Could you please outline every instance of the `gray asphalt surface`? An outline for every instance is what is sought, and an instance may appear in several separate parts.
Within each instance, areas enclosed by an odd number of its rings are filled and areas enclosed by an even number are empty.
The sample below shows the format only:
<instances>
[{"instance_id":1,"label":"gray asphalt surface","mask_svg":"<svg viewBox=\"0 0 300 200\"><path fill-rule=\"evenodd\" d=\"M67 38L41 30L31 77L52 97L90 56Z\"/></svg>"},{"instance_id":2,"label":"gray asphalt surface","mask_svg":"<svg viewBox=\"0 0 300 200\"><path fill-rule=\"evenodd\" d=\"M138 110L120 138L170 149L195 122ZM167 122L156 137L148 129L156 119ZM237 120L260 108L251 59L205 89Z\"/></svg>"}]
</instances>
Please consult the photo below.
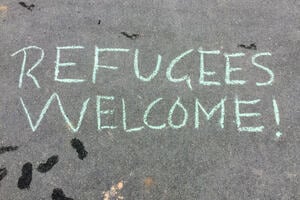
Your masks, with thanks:
<instances>
[{"instance_id":1,"label":"gray asphalt surface","mask_svg":"<svg viewBox=\"0 0 300 200\"><path fill-rule=\"evenodd\" d=\"M52 191L57 187L56 194L78 200L110 200L114 199L141 200L300 200L300 120L299 89L300 3L296 0L266 0L262 1L218 0L203 1L195 0L142 0L136 1L86 0L82 1L62 0L27 0L23 4L13 0L0 0L0 145L3 149L0 155L0 178L0 200L59 199ZM40 86L39 90L32 79L24 74L21 89L19 83L23 54L10 55L27 46L37 46L44 50L45 58L32 72ZM57 93L64 110L72 123L76 126L83 102L90 98L79 130L74 133L61 114L56 96L37 129L33 132L20 99L24 100L34 124L45 104L53 93ZM235 107L236 97L243 100L261 99L256 105L242 105L243 112L261 112L261 117L242 118L242 126L265 126L262 132L240 132L237 127ZM209 121L200 113L199 129L195 129L195 98L199 100L208 111L226 97L224 128L219 125L220 114L218 110ZM75 62L76 66L60 68L59 78L84 79L83 83L65 83L55 81L56 46L83 46L75 50L61 50L61 62ZM220 82L220 86L199 85L199 47L205 50L220 50L220 55L205 55L206 71L216 71L215 75L205 76L205 80ZM169 124L168 115L172 106L179 97L188 114L187 123L181 128L176 129ZM232 67L241 67L240 71L232 72L231 78L235 80L247 80L245 85L228 85L225 81L225 53L245 53L242 57L232 59ZM158 54L162 55L161 69L151 82L140 81L133 72L135 49L139 49L139 64L142 75L147 76L152 72L156 64ZM106 52L100 55L99 64L117 66L118 70L98 69L95 84L93 78L95 46L102 48L126 48L129 52ZM194 50L177 63L172 73L175 78L190 76L192 91L185 81L174 83L167 79L166 72L172 60L189 49ZM113 96L115 100L103 100L102 110L114 110L114 114L102 115L102 124L118 128L98 130L97 112L97 99L98 95ZM269 74L250 63L253 56L267 51L273 55L258 58L257 62L269 68L275 74L272 85L258 87L255 83L269 81ZM146 126L143 121L144 110L157 98L163 99L149 114L149 123L157 126L165 123L166 127L160 130L154 130ZM40 50L27 51L26 72L40 57ZM183 110L176 108L172 117L174 124L180 124L184 119ZM140 131L129 132L124 129L122 98L126 108L127 129L144 126ZM280 123L276 124L273 103L273 98L277 102L280 114ZM38 166L52 156L48 163L54 166ZM32 180L30 181L30 163L32 164ZM24 165L27 170L22 176Z\"/></svg>"}]
</instances>

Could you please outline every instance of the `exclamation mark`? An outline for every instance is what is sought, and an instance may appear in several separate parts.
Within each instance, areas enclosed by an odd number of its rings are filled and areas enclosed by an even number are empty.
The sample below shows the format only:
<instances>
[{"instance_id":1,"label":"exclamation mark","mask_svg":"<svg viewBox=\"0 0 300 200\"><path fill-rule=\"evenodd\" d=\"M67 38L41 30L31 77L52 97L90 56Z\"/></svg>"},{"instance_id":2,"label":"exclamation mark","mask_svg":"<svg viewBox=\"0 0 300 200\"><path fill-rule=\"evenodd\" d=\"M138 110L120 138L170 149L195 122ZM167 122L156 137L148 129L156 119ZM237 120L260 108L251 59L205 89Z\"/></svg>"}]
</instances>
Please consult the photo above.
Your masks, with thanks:
<instances>
[{"instance_id":1,"label":"exclamation mark","mask_svg":"<svg viewBox=\"0 0 300 200\"><path fill-rule=\"evenodd\" d=\"M276 101L273 97L273 104L275 119L277 126L279 126L280 122L280 116L278 106ZM277 138L280 138L282 135L282 133L278 131L276 133Z\"/></svg>"}]
</instances>

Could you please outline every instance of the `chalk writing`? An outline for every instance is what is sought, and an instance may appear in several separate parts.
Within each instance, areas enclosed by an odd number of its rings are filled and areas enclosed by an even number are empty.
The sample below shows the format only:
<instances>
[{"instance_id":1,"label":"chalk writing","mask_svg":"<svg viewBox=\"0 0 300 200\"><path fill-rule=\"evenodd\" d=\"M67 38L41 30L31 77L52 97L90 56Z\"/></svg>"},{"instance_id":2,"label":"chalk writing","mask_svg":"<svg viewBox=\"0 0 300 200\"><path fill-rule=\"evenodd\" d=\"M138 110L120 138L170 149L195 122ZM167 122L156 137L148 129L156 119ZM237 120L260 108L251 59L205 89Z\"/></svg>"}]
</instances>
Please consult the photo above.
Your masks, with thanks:
<instances>
[{"instance_id":1,"label":"chalk writing","mask_svg":"<svg viewBox=\"0 0 300 200\"><path fill-rule=\"evenodd\" d=\"M219 50L211 51L204 51L201 46L198 50L198 51L200 54L200 71L199 84L206 85L221 85L221 83L220 82L212 81L205 81L204 79L205 75L210 76L211 76L217 73L213 71L205 71L204 68L204 54L212 55L216 55L220 54L220 52Z\"/></svg>"},{"instance_id":2,"label":"chalk writing","mask_svg":"<svg viewBox=\"0 0 300 200\"><path fill-rule=\"evenodd\" d=\"M149 105L145 111L144 114L143 121L145 125L151 129L158 129L156 130L162 129L166 127L166 123L164 123L161 125L150 125L148 122L148 116L150 113L150 112L155 105L156 104L164 98L159 98L155 100L151 103Z\"/></svg>"},{"instance_id":3,"label":"chalk writing","mask_svg":"<svg viewBox=\"0 0 300 200\"><path fill-rule=\"evenodd\" d=\"M256 62L256 58L257 58L261 56L271 56L271 53L267 52L263 53L259 53L253 56L252 59L252 64L257 67L265 71L269 74L270 78L269 81L262 83L256 83L257 86L272 85L272 84L274 80L274 75L272 71L272 70L257 63Z\"/></svg>"},{"instance_id":4,"label":"chalk writing","mask_svg":"<svg viewBox=\"0 0 300 200\"><path fill-rule=\"evenodd\" d=\"M162 97L153 98L148 105L143 104L142 119L138 120L138 112L131 112L131 108L127 108L126 102L132 99L122 97L116 98L112 95L105 95L99 94L95 96L96 104L92 105L94 101L90 101L93 97L87 97L83 102L80 109L78 109L79 117L76 123L72 122L64 107L60 95L55 92L46 101L37 118L29 110L36 110L29 106L30 100L25 101L20 96L20 103L28 120L30 127L33 132L37 130L48 111L53 104L57 105L64 122L67 126L69 130L75 133L80 130L82 122L85 117L88 107L95 108L97 126L95 126L98 131L121 128L127 133L136 132L145 129L160 130L168 128L174 129L178 129L186 127L189 121L193 119L194 129L199 130L202 122L208 123L219 112L218 125L221 129L225 129L225 121L228 109L224 102L233 104L237 131L242 132L262 132L265 126L244 126L242 121L248 118L258 118L267 113L249 112L243 112L242 106L249 106L254 107L262 100L254 97L254 100L245 100L237 94L232 98L225 96L219 100L220 101L209 109L201 103L201 95L194 98L192 106L183 102L183 97L177 96L177 99L166 99ZM192 91L197 90L197 86L214 87L214 86L241 87L246 87L254 82L249 81L245 77L249 75L248 70L259 70L263 72L267 75L267 80L257 80L254 86L260 87L265 86L272 86L275 77L272 68L261 62L267 62L267 57L271 56L271 52L260 52L252 54L249 63L253 66L243 73L243 67L238 67L233 64L235 59L246 59L246 53L228 53L217 50L204 50L202 46L197 49L189 49L184 51L173 58L164 70L162 63L163 55L157 54L156 66L152 67L151 72L146 75L141 72L147 65L140 65L140 49L133 50L124 48L100 48L95 45L91 77L83 79L77 78L65 78L61 77L60 72L62 68L76 66L75 62L62 62L62 51L73 52L77 54L86 50L84 46L69 45L56 47L56 59L54 63L54 81L64 84L79 84L85 82L90 82L96 85L97 79L101 79L99 70L102 69L101 75L109 70L116 71L120 70L118 66L100 65L100 58L102 53L124 53L133 54L133 71L136 79L132 81L140 81L146 83L153 81L160 73L165 73L165 77L170 83L179 84L186 84L187 88ZM36 88L40 88L44 87L32 73L41 63L45 56L44 50L36 46L27 46L15 52L10 56L15 56L20 53L24 53L19 78L18 88L22 89L26 77L30 78L33 82ZM195 56L199 56L198 74L199 76L197 81L193 81L194 74L188 73L180 75L175 75L176 68L179 68L179 62L187 61ZM220 80L221 75L209 68L204 59L208 56L215 57L222 56L225 61L223 65L224 77ZM159 119L161 121L151 122L155 109L163 102L168 102L172 105L167 108L166 116ZM271 101L274 111L276 125L279 126L280 118L278 104L274 97ZM38 54L40 58L30 67L27 66L27 60L32 53ZM105 124L102 118L117 115L121 116L121 121L110 120L110 122ZM117 104L123 109L116 109L115 107L108 109L103 108L103 102ZM140 125L130 126L129 118L135 119L134 123L142 121ZM275 136L279 137L283 134L278 131ZM232 78L232 74L241 78L235 79ZM230 102L226 99L235 99ZM73 142L77 144L75 140Z\"/></svg>"},{"instance_id":5,"label":"chalk writing","mask_svg":"<svg viewBox=\"0 0 300 200\"><path fill-rule=\"evenodd\" d=\"M101 115L108 114L113 114L114 110L104 110L106 111L101 110L101 101L102 103L101 99L114 101L114 97L112 96L97 96L97 118L98 130L107 129L114 129L118 127L116 126L103 126L101 123Z\"/></svg>"},{"instance_id":6,"label":"chalk writing","mask_svg":"<svg viewBox=\"0 0 300 200\"><path fill-rule=\"evenodd\" d=\"M188 118L188 112L186 108L184 106L180 101L180 97L178 97L176 101L172 106L169 112L168 119L168 123L170 127L174 129L178 129L186 125ZM182 111L184 116L182 121L181 124L179 124L175 125L173 122L173 114L176 108L181 108Z\"/></svg>"},{"instance_id":7,"label":"chalk writing","mask_svg":"<svg viewBox=\"0 0 300 200\"><path fill-rule=\"evenodd\" d=\"M199 107L205 115L206 116L206 120L210 120L211 118L218 109L221 109L221 114L219 122L222 129L223 128L224 128L225 109L225 105L224 104L226 100L226 97L222 99L219 104L218 104L208 113L205 109L200 103L198 99L196 99L195 104L195 128L198 129L199 127Z\"/></svg>"},{"instance_id":8,"label":"chalk writing","mask_svg":"<svg viewBox=\"0 0 300 200\"><path fill-rule=\"evenodd\" d=\"M24 110L26 114L31 128L33 132L37 129L45 115L51 104L55 99L57 100L59 108L63 117L65 121L73 132L77 132L78 131L80 127L88 105L90 99L89 98L83 103L78 122L76 127L72 124L70 120L67 116L65 112L59 97L56 93L53 93L49 99L46 103L41 112L38 119L35 124L32 122L32 118L22 98L20 96L20 100Z\"/></svg>"},{"instance_id":9,"label":"chalk writing","mask_svg":"<svg viewBox=\"0 0 300 200\"><path fill-rule=\"evenodd\" d=\"M26 72L26 76L30 77L34 82L37 88L40 88L40 86L35 76L32 75L31 72L32 71L40 64L43 59L45 54L43 49L39 47L34 46L30 46L21 49L12 54L11 56L14 56L21 52L23 52L23 60L22 64L21 71L19 78L19 88L21 88L22 87L23 79L25 68L27 57L27 50L32 49L37 49L41 51L41 56L37 62Z\"/></svg>"},{"instance_id":10,"label":"chalk writing","mask_svg":"<svg viewBox=\"0 0 300 200\"><path fill-rule=\"evenodd\" d=\"M184 76L180 78L173 78L172 73L172 71L176 63L180 62L178 61L180 60L184 57L189 54L194 50L192 49L189 50L181 54L172 60L168 68L167 67L166 75L169 81L176 83L184 81L186 81L189 88L192 90L191 80L189 76L187 75Z\"/></svg>"},{"instance_id":11,"label":"chalk writing","mask_svg":"<svg viewBox=\"0 0 300 200\"><path fill-rule=\"evenodd\" d=\"M155 69L152 74L147 77L148 78L141 76L143 75L140 75L138 63L138 59L139 51L138 49L135 50L134 65L134 69L136 77L141 80L147 82L151 81L158 73L161 65L162 56L160 55L158 55L157 62Z\"/></svg>"},{"instance_id":12,"label":"chalk writing","mask_svg":"<svg viewBox=\"0 0 300 200\"><path fill-rule=\"evenodd\" d=\"M239 84L242 85L246 83L246 81L242 80L231 80L230 77L230 73L235 71L239 71L243 69L239 68L234 68L230 67L230 57L240 57L246 55L243 53L238 53L234 54L224 54L224 55L226 59L226 73L225 80L226 84L233 85Z\"/></svg>"},{"instance_id":13,"label":"chalk writing","mask_svg":"<svg viewBox=\"0 0 300 200\"><path fill-rule=\"evenodd\" d=\"M93 83L96 83L96 78L98 69L101 68L113 70L117 70L118 68L119 67L113 66L99 65L99 53L102 52L128 52L129 50L130 49L113 48L103 48L105 49L98 48L96 45L95 50L94 61L93 76L92 81L93 79Z\"/></svg>"},{"instance_id":14,"label":"chalk writing","mask_svg":"<svg viewBox=\"0 0 300 200\"><path fill-rule=\"evenodd\" d=\"M235 105L236 121L237 127L239 131L244 132L242 131L251 132L262 132L264 127L265 126L253 127L241 127L241 117L252 117L261 116L261 114L259 113L240 113L240 106L241 104L248 105L246 104L253 105L261 101L259 100L261 99L251 100L252 101L239 100L239 99L236 95L235 101Z\"/></svg>"},{"instance_id":15,"label":"chalk writing","mask_svg":"<svg viewBox=\"0 0 300 200\"><path fill-rule=\"evenodd\" d=\"M64 63L60 63L61 55L61 50L74 49L82 49L85 47L81 46L66 46L62 47L57 47L57 54L55 63L56 63L55 69L55 73L54 80L59 82L72 83L78 83L86 81L82 79L64 79L58 78L59 73L60 71L60 67L67 67L74 66L77 64L72 62Z\"/></svg>"}]
</instances>

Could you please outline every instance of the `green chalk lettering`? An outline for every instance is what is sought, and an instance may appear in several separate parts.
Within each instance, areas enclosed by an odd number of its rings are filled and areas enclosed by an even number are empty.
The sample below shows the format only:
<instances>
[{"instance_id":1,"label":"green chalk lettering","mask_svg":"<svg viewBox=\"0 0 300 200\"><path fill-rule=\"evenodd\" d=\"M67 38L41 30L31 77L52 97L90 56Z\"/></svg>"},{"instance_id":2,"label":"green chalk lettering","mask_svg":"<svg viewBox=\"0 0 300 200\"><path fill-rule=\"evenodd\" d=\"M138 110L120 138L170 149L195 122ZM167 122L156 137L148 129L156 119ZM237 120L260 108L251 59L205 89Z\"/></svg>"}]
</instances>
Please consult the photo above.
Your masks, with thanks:
<instances>
[{"instance_id":1,"label":"green chalk lettering","mask_svg":"<svg viewBox=\"0 0 300 200\"><path fill-rule=\"evenodd\" d=\"M217 86L221 85L220 82L209 81L205 81L204 79L205 75L210 76L214 75L217 72L211 71L205 71L204 68L204 54L212 55L216 55L220 54L220 52L219 50L209 51L204 51L201 46L198 50L198 51L200 54L200 71L199 84L210 86L211 85L217 85Z\"/></svg>"},{"instance_id":2,"label":"green chalk lettering","mask_svg":"<svg viewBox=\"0 0 300 200\"><path fill-rule=\"evenodd\" d=\"M208 113L205 109L201 104L197 98L195 101L195 128L198 129L199 129L200 122L199 121L199 107L205 115L207 121L211 119L215 112L220 108L221 114L219 122L220 126L223 130L224 126L225 112L225 104L226 98L225 96L217 105L213 107L211 111Z\"/></svg>"},{"instance_id":3,"label":"green chalk lettering","mask_svg":"<svg viewBox=\"0 0 300 200\"><path fill-rule=\"evenodd\" d=\"M178 97L176 101L171 108L169 112L168 119L168 123L170 127L174 129L178 129L184 127L186 125L188 118L188 112L181 102L180 101L180 97ZM173 122L173 114L175 110L177 107L182 109L184 116L183 120L182 120L181 124L175 125Z\"/></svg>"},{"instance_id":4,"label":"green chalk lettering","mask_svg":"<svg viewBox=\"0 0 300 200\"><path fill-rule=\"evenodd\" d=\"M191 79L189 75L186 75L180 78L173 78L172 73L172 71L175 65L176 64L184 57L194 51L192 50L194 49L189 49L191 50L188 50L181 54L171 61L171 62L168 68L167 67L166 76L167 77L169 81L176 83L183 82L181 81L186 81L187 84L190 89L192 90Z\"/></svg>"},{"instance_id":5,"label":"green chalk lettering","mask_svg":"<svg viewBox=\"0 0 300 200\"><path fill-rule=\"evenodd\" d=\"M86 81L82 79L66 79L58 78L59 73L60 71L60 67L67 67L74 66L77 64L72 62L64 63L60 63L61 55L61 50L79 49L84 49L84 47L82 46L65 46L61 47L56 47L57 52L56 56L55 67L55 72L54 81L66 83L80 83Z\"/></svg>"},{"instance_id":6,"label":"green chalk lettering","mask_svg":"<svg viewBox=\"0 0 300 200\"><path fill-rule=\"evenodd\" d=\"M38 89L40 86L35 76L34 76L30 73L40 64L44 57L44 50L42 48L35 46L29 46L24 48L23 48L19 50L12 54L10 55L13 56L14 56L21 52L23 52L23 60L21 68L21 72L19 78L19 83L18 87L20 88L22 87L24 72L25 72L25 68L27 57L27 53L26 51L30 49L35 49L40 50L41 54L40 58L37 61L26 73L26 76L31 78Z\"/></svg>"},{"instance_id":7,"label":"green chalk lettering","mask_svg":"<svg viewBox=\"0 0 300 200\"><path fill-rule=\"evenodd\" d=\"M155 69L148 77L143 77L145 76L140 75L138 63L138 59L139 51L138 49L135 50L134 65L134 69L136 77L141 80L145 82L149 82L150 81L158 74L161 64L162 56L160 55L158 55L157 62Z\"/></svg>"},{"instance_id":8,"label":"green chalk lettering","mask_svg":"<svg viewBox=\"0 0 300 200\"><path fill-rule=\"evenodd\" d=\"M224 55L226 59L226 64L225 79L225 83L229 85L242 85L246 83L246 81L242 80L231 80L230 77L231 72L238 71L242 70L242 68L234 68L230 66L230 58L237 57L241 57L245 55L244 53L240 53L230 54L224 53Z\"/></svg>"},{"instance_id":9,"label":"green chalk lettering","mask_svg":"<svg viewBox=\"0 0 300 200\"><path fill-rule=\"evenodd\" d=\"M249 101L240 101L236 95L235 102L235 108L236 122L238 130L238 131L243 132L262 132L264 128L264 126L254 127L241 127L241 117L254 117L261 116L261 114L259 113L240 113L240 109L239 106L240 104L244 104L253 105L261 101L260 100L260 99Z\"/></svg>"},{"instance_id":10,"label":"green chalk lettering","mask_svg":"<svg viewBox=\"0 0 300 200\"><path fill-rule=\"evenodd\" d=\"M166 124L165 123L161 125L155 126L156 125L151 125L148 123L148 119L149 113L150 113L152 108L160 101L164 98L159 98L157 99L151 103L149 105L144 113L144 115L143 120L145 125L151 129L160 130L166 127Z\"/></svg>"},{"instance_id":11,"label":"green chalk lettering","mask_svg":"<svg viewBox=\"0 0 300 200\"><path fill-rule=\"evenodd\" d=\"M112 115L114 112L114 110L101 110L101 107L102 99L104 100L108 100L113 101L114 99L114 97L112 96L97 96L96 99L97 118L97 120L98 130L107 129L114 129L118 127L116 126L103 126L101 122L101 115L110 114Z\"/></svg>"},{"instance_id":12,"label":"green chalk lettering","mask_svg":"<svg viewBox=\"0 0 300 200\"><path fill-rule=\"evenodd\" d=\"M49 99L48 99L43 108L38 118L38 119L35 124L33 123L32 118L21 96L20 99L20 100L24 110L29 122L29 124L33 132L37 131L36 130L39 126L41 122L44 117L44 116L49 108L53 100L55 100L55 99L57 95L56 93L53 93Z\"/></svg>"},{"instance_id":13,"label":"green chalk lettering","mask_svg":"<svg viewBox=\"0 0 300 200\"><path fill-rule=\"evenodd\" d=\"M261 69L265 71L269 74L270 78L267 82L259 83L257 81L256 85L259 86L272 85L272 84L274 80L274 73L268 68L257 63L256 62L256 58L260 57L261 56L271 56L271 53L267 52L263 52L265 53L259 53L253 56L252 59L252 64Z\"/></svg>"},{"instance_id":14,"label":"green chalk lettering","mask_svg":"<svg viewBox=\"0 0 300 200\"><path fill-rule=\"evenodd\" d=\"M282 133L278 131L277 133L276 131L276 137L279 138L282 136Z\"/></svg>"},{"instance_id":15,"label":"green chalk lettering","mask_svg":"<svg viewBox=\"0 0 300 200\"><path fill-rule=\"evenodd\" d=\"M241 132L262 132L264 127L262 126L258 127L240 127L238 130Z\"/></svg>"},{"instance_id":16,"label":"green chalk lettering","mask_svg":"<svg viewBox=\"0 0 300 200\"><path fill-rule=\"evenodd\" d=\"M76 127L73 125L65 112L61 102L58 94L57 93L53 93L44 106L40 114L38 119L35 124L33 124L32 119L24 102L22 98L20 98L20 100L24 110L29 122L31 128L34 133L40 124L51 104L55 99L57 100L59 108L64 119L68 126L74 133L78 131L80 127L84 116L86 111L89 100L89 98L84 102L80 113L80 117L79 119Z\"/></svg>"},{"instance_id":17,"label":"green chalk lettering","mask_svg":"<svg viewBox=\"0 0 300 200\"><path fill-rule=\"evenodd\" d=\"M126 106L125 101L122 97L122 112L123 110L122 115L123 117L122 118L124 131L127 132L132 132L139 131L145 128L144 127L144 126L132 128L131 129L127 129L127 121L126 110Z\"/></svg>"},{"instance_id":18,"label":"green chalk lettering","mask_svg":"<svg viewBox=\"0 0 300 200\"><path fill-rule=\"evenodd\" d=\"M277 102L273 97L273 105L275 117L276 124L279 125L280 123L280 116L278 107Z\"/></svg>"},{"instance_id":19,"label":"green chalk lettering","mask_svg":"<svg viewBox=\"0 0 300 200\"><path fill-rule=\"evenodd\" d=\"M94 63L93 74L92 81L95 85L96 82L97 72L99 68L101 68L113 70L117 70L118 68L119 67L113 66L99 65L99 53L102 52L128 52L129 50L130 49L114 48L98 48L96 45L95 48Z\"/></svg>"},{"instance_id":20,"label":"green chalk lettering","mask_svg":"<svg viewBox=\"0 0 300 200\"><path fill-rule=\"evenodd\" d=\"M64 119L68 126L74 133L78 132L78 131L80 127L84 116L87 108L87 106L89 102L90 98L86 99L82 105L82 109L81 110L79 119L77 124L76 127L74 126L68 117L68 116L65 112L60 99L58 95L56 93L56 96L58 103L59 108Z\"/></svg>"}]
</instances>

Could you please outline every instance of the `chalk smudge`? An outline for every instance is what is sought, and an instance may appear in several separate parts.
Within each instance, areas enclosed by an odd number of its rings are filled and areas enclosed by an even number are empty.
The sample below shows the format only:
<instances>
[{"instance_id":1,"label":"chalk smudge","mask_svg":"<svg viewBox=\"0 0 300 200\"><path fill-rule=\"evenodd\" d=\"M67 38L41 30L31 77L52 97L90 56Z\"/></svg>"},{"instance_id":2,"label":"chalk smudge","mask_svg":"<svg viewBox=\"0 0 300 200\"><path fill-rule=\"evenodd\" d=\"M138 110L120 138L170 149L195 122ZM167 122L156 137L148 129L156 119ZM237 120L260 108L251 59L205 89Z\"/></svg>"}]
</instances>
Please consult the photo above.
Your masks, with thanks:
<instances>
[{"instance_id":1,"label":"chalk smudge","mask_svg":"<svg viewBox=\"0 0 300 200\"><path fill-rule=\"evenodd\" d=\"M257 50L257 47L255 43L251 43L250 45L239 44L238 47L239 47L252 50Z\"/></svg>"},{"instance_id":2,"label":"chalk smudge","mask_svg":"<svg viewBox=\"0 0 300 200\"><path fill-rule=\"evenodd\" d=\"M21 2L18 3L23 7L26 8L31 11L32 11L32 9L36 6L33 4L27 5L26 3L21 1Z\"/></svg>"},{"instance_id":3,"label":"chalk smudge","mask_svg":"<svg viewBox=\"0 0 300 200\"><path fill-rule=\"evenodd\" d=\"M3 5L0 5L0 12L6 12L8 9L8 7Z\"/></svg>"},{"instance_id":4,"label":"chalk smudge","mask_svg":"<svg viewBox=\"0 0 300 200\"><path fill-rule=\"evenodd\" d=\"M88 153L85 149L84 145L83 144L79 139L75 138L74 137L71 141L71 144L74 149L76 149L76 150L78 154L78 158L82 160L86 157Z\"/></svg>"},{"instance_id":5,"label":"chalk smudge","mask_svg":"<svg viewBox=\"0 0 300 200\"><path fill-rule=\"evenodd\" d=\"M134 40L136 39L141 35L137 34L129 34L126 32L121 32L121 34L128 38Z\"/></svg>"},{"instance_id":6,"label":"chalk smudge","mask_svg":"<svg viewBox=\"0 0 300 200\"><path fill-rule=\"evenodd\" d=\"M122 200L125 198L120 194L124 186L124 181L122 180L116 184L111 186L110 190L102 192L103 198L103 200Z\"/></svg>"},{"instance_id":7,"label":"chalk smudge","mask_svg":"<svg viewBox=\"0 0 300 200\"><path fill-rule=\"evenodd\" d=\"M73 200L72 198L66 197L62 189L58 188L55 188L53 191L52 196L51 194L52 200Z\"/></svg>"},{"instance_id":8,"label":"chalk smudge","mask_svg":"<svg viewBox=\"0 0 300 200\"><path fill-rule=\"evenodd\" d=\"M0 181L6 176L8 172L6 168L0 168Z\"/></svg>"},{"instance_id":9,"label":"chalk smudge","mask_svg":"<svg viewBox=\"0 0 300 200\"><path fill-rule=\"evenodd\" d=\"M155 182L153 178L149 176L145 178L143 182L144 182L144 186L147 192L148 191L149 192L151 188L155 185Z\"/></svg>"},{"instance_id":10,"label":"chalk smudge","mask_svg":"<svg viewBox=\"0 0 300 200\"><path fill-rule=\"evenodd\" d=\"M38 166L37 171L42 172L40 173L45 173L52 169L53 166L58 163L59 159L58 155L53 155L55 156L52 156L49 158L48 159L46 162L47 163L42 163Z\"/></svg>"},{"instance_id":11,"label":"chalk smudge","mask_svg":"<svg viewBox=\"0 0 300 200\"><path fill-rule=\"evenodd\" d=\"M32 179L32 164L29 162L28 162L24 164L22 168L22 174L18 181L18 188L21 189L29 189L30 187L30 186Z\"/></svg>"},{"instance_id":12,"label":"chalk smudge","mask_svg":"<svg viewBox=\"0 0 300 200\"><path fill-rule=\"evenodd\" d=\"M2 154L6 152L15 151L18 149L18 146L6 146L4 147L0 147L0 154Z\"/></svg>"}]
</instances>

